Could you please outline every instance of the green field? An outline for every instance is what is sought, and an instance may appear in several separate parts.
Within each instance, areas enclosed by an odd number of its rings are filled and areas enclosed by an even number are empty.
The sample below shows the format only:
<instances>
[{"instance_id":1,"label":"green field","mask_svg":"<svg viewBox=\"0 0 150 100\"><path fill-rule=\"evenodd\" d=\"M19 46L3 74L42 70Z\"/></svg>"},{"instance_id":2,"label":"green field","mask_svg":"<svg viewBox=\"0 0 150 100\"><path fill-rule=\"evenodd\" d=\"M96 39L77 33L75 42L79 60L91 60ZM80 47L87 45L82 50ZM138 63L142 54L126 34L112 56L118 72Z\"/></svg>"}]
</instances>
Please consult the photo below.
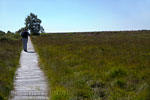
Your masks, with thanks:
<instances>
[{"instance_id":1,"label":"green field","mask_svg":"<svg viewBox=\"0 0 150 100\"><path fill-rule=\"evenodd\" d=\"M0 33L0 100L7 100L9 96L10 92L13 88L13 81L16 69L17 69L19 62L21 48L21 44L20 37L19 35L11 34L13 33L7 34Z\"/></svg>"},{"instance_id":2,"label":"green field","mask_svg":"<svg viewBox=\"0 0 150 100\"><path fill-rule=\"evenodd\" d=\"M37 36L32 36L32 40L36 50L38 52L40 60L40 66L44 71L48 79L50 88L50 94L51 100L149 100L150 96L150 31L139 31L137 32L112 32L90 33L78 34L80 33L72 34L52 34Z\"/></svg>"}]
</instances>

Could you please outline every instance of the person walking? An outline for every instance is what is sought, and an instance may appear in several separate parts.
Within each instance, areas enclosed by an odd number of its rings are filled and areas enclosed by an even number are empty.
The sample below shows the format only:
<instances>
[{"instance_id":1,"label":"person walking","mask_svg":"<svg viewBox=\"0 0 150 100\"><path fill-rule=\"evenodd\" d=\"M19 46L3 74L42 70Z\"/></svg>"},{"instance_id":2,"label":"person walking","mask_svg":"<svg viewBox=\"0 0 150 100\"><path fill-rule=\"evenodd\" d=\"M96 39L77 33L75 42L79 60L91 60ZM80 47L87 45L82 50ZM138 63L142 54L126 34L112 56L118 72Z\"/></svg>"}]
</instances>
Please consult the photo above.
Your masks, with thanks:
<instances>
[{"instance_id":1,"label":"person walking","mask_svg":"<svg viewBox=\"0 0 150 100\"><path fill-rule=\"evenodd\" d=\"M25 52L27 52L27 48L28 36L30 35L28 31L27 30L26 28L21 34L22 38L23 48Z\"/></svg>"}]
</instances>

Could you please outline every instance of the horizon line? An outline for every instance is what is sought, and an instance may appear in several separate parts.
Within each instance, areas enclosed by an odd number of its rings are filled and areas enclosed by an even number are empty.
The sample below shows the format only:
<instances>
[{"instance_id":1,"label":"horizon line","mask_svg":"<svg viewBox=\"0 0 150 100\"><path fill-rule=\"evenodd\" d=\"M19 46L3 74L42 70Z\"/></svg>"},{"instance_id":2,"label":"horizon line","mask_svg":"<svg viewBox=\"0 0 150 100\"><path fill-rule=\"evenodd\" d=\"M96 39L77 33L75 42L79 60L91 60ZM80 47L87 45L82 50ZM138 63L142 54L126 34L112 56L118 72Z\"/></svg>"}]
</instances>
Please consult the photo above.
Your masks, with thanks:
<instances>
[{"instance_id":1,"label":"horizon line","mask_svg":"<svg viewBox=\"0 0 150 100\"><path fill-rule=\"evenodd\" d=\"M43 32L46 33L78 33L83 32L81 33L88 32L119 32L132 31L150 31L150 29L141 29L139 30L114 30L102 31L74 31L62 32Z\"/></svg>"}]
</instances>

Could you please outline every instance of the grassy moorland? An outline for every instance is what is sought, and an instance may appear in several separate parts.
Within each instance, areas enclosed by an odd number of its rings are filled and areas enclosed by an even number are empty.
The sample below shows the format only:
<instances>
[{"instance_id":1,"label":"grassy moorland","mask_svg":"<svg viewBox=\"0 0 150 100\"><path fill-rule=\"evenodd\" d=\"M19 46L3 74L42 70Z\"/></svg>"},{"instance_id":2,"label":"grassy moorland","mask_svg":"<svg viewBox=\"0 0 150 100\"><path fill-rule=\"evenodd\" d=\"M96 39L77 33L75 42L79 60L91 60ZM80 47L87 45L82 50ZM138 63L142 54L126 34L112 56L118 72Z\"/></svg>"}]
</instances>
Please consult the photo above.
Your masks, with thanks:
<instances>
[{"instance_id":1,"label":"grassy moorland","mask_svg":"<svg viewBox=\"0 0 150 100\"><path fill-rule=\"evenodd\" d=\"M150 96L150 31L139 31L137 32L103 32L99 33L71 34L54 34L42 35L38 37L32 37L32 40L35 46L35 48L39 55L40 59L41 67L44 71L48 78L51 90L50 94L51 100L149 100Z\"/></svg>"},{"instance_id":2,"label":"grassy moorland","mask_svg":"<svg viewBox=\"0 0 150 100\"><path fill-rule=\"evenodd\" d=\"M10 91L13 89L13 80L15 73L17 66L18 68L20 54L21 48L20 36L19 35L15 35L11 33L7 34L1 33L0 31L0 100L7 100L9 96Z\"/></svg>"}]
</instances>

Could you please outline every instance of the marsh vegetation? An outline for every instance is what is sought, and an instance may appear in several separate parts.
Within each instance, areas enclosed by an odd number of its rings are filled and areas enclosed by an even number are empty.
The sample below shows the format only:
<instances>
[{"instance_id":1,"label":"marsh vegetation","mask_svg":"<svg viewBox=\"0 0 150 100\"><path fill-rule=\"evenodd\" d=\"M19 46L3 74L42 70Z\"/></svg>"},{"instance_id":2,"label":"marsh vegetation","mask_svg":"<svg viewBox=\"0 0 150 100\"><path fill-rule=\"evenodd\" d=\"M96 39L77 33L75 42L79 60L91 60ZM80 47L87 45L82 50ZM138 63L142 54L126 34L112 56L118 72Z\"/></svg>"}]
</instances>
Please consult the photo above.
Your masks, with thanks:
<instances>
[{"instance_id":1,"label":"marsh vegetation","mask_svg":"<svg viewBox=\"0 0 150 100\"><path fill-rule=\"evenodd\" d=\"M90 33L78 34L80 33L72 34L47 34L36 37L32 36L32 40L36 50L39 54L41 67L44 71L49 81L49 85L51 89L50 96L52 100L148 100L150 97L150 63L150 31L138 31L136 32L112 32Z\"/></svg>"},{"instance_id":2,"label":"marsh vegetation","mask_svg":"<svg viewBox=\"0 0 150 100\"><path fill-rule=\"evenodd\" d=\"M9 96L10 92L13 88L13 81L15 74L15 72L19 64L19 62L21 47L20 37L19 33L17 36L17 34L9 33L7 34L3 32L0 32L0 100L7 100Z\"/></svg>"}]
</instances>

